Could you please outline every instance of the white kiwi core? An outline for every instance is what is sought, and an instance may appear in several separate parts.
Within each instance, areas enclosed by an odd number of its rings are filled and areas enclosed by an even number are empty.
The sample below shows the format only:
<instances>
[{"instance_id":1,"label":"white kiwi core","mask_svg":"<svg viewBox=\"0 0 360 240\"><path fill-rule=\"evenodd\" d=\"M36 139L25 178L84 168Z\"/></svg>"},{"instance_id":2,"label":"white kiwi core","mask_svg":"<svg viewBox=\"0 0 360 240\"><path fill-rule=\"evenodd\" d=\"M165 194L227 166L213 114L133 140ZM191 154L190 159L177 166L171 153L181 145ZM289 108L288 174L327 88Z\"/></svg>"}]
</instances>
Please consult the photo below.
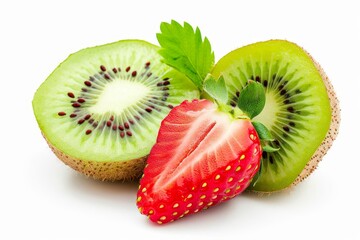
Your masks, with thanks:
<instances>
[{"instance_id":1,"label":"white kiwi core","mask_svg":"<svg viewBox=\"0 0 360 240\"><path fill-rule=\"evenodd\" d=\"M98 98L95 104L89 108L89 111L95 113L100 114L104 114L110 112L117 114L121 114L124 110L130 106L139 102L143 98L147 96L150 91L150 89L144 85L140 83L126 80L119 80L117 81L109 82L104 88Z\"/></svg>"}]
</instances>

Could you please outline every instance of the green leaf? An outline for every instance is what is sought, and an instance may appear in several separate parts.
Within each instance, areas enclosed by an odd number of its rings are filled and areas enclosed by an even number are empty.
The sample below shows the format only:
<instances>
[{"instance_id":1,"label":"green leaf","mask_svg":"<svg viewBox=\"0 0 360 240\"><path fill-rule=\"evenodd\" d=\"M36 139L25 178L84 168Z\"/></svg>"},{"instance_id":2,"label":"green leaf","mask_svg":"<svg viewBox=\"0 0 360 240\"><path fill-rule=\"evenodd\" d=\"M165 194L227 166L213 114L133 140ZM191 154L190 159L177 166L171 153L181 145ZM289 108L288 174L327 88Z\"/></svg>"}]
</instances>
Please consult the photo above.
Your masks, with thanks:
<instances>
[{"instance_id":1,"label":"green leaf","mask_svg":"<svg viewBox=\"0 0 360 240\"><path fill-rule=\"evenodd\" d=\"M262 145L262 150L265 152L270 152L268 153L273 152L280 150L280 148L276 148L272 147L269 145L264 145L263 147Z\"/></svg>"},{"instance_id":2,"label":"green leaf","mask_svg":"<svg viewBox=\"0 0 360 240\"><path fill-rule=\"evenodd\" d=\"M228 100L228 94L224 79L222 75L216 80L211 74L208 74L204 81L203 88L205 92L206 92L213 98L217 101L222 103L226 104Z\"/></svg>"},{"instance_id":3,"label":"green leaf","mask_svg":"<svg viewBox=\"0 0 360 240\"><path fill-rule=\"evenodd\" d=\"M191 25L185 22L183 26L172 19L171 23L162 22L160 26L161 33L157 33L157 38L161 48L159 52L164 59L163 61L167 64L173 67L190 78L197 87L202 90L203 81L208 73L209 73L214 63L214 53L211 48L209 40L205 37L203 41L199 28L193 29Z\"/></svg>"},{"instance_id":4,"label":"green leaf","mask_svg":"<svg viewBox=\"0 0 360 240\"><path fill-rule=\"evenodd\" d=\"M263 88L262 84L254 81L249 81L247 86L240 92L240 95L238 101L238 107L252 119L253 118L259 114L263 109L265 105L265 99L266 101L264 86Z\"/></svg>"},{"instance_id":5,"label":"green leaf","mask_svg":"<svg viewBox=\"0 0 360 240\"><path fill-rule=\"evenodd\" d=\"M262 140L269 141L273 141L274 139L271 133L263 123L253 121L252 123L259 136L260 139Z\"/></svg>"}]
</instances>

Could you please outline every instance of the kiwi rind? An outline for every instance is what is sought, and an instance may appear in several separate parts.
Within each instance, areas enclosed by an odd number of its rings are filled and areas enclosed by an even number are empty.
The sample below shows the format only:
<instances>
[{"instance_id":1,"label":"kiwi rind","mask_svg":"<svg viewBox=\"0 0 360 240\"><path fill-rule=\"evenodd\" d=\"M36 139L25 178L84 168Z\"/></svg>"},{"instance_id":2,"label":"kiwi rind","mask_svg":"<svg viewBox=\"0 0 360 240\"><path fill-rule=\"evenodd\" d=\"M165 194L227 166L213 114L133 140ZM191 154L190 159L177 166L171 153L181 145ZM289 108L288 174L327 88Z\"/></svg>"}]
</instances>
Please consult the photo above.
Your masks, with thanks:
<instances>
[{"instance_id":1,"label":"kiwi rind","mask_svg":"<svg viewBox=\"0 0 360 240\"><path fill-rule=\"evenodd\" d=\"M287 191L289 191L294 187L303 181L313 173L317 169L318 165L323 158L331 147L336 138L338 134L341 120L340 112L341 112L339 101L333 86L330 80L324 70L321 66L305 49L301 47L308 55L319 72L323 81L325 85L330 103L331 111L331 121L329 129L323 141L311 158L307 163L302 171L296 178L291 185L283 189L274 191L257 191L253 189L247 191L262 195L271 194Z\"/></svg>"},{"instance_id":2,"label":"kiwi rind","mask_svg":"<svg viewBox=\"0 0 360 240\"><path fill-rule=\"evenodd\" d=\"M292 183L287 186L283 187L279 189L273 189L269 191L263 190L258 190L251 188L250 191L261 193L269 193L281 191L285 189L288 189L296 185L307 177L313 172L320 161L329 149L335 139L338 132L339 125L340 119L340 113L338 101L336 95L332 86L328 78L323 70L317 62L305 51L305 54L311 59L323 82L328 96L329 102L329 116L331 112L331 117L329 117L329 130L323 134L324 138L323 141L316 150L311 157L298 176L295 175ZM217 74L221 74L221 70L227 65L226 60L222 60L222 66L217 68L217 70L215 65L215 70L213 73ZM291 42L283 40L269 40L272 41L283 41L284 45L288 44L292 44L299 48L303 49L297 45Z\"/></svg>"},{"instance_id":3,"label":"kiwi rind","mask_svg":"<svg viewBox=\"0 0 360 240\"><path fill-rule=\"evenodd\" d=\"M58 149L52 145L47 141L50 148L59 159L68 166L82 174L93 179L103 181L116 181L120 180L125 181L132 181L136 180L140 178L143 172L143 170L146 164L147 155L143 157L126 161L115 161L117 162L110 161L106 162L88 161L74 158L66 154Z\"/></svg>"},{"instance_id":4,"label":"kiwi rind","mask_svg":"<svg viewBox=\"0 0 360 240\"><path fill-rule=\"evenodd\" d=\"M42 112L44 108L51 108L51 101L45 98L48 91L57 86L49 84L49 81L44 81L35 94L33 101L33 107L35 116L42 134L49 146L58 158L73 169L85 175L96 179L109 181L122 180L130 180L137 179L141 176L147 155L151 148L151 141L147 143L139 146L134 150L134 154L123 155L120 158L114 154L101 148L97 149L101 152L104 152L104 157L94 156L88 154L88 157L80 157L74 154L66 147L62 146L59 137L49 136L48 130L49 126L46 126L45 121L49 121ZM126 44L131 47L131 44L136 44L140 47L151 48L148 58L153 59L152 63L159 73L164 70L164 76L170 76L178 79L174 84L172 93L176 98L176 102L181 100L179 98L190 99L199 97L199 92L190 80L186 81L186 77L182 74L161 63L161 57L156 53L159 47L142 40L121 40L121 41L84 49L72 54L53 71L48 78L52 77L52 81L60 75L60 68L66 66L69 68L70 62L75 64L77 68L81 70L81 63L82 59L87 59L92 60L93 55L88 55L88 50L95 54L102 54L102 49L119 44ZM155 118L148 128L155 129L153 132L157 133L156 128L156 124L154 125ZM154 112L153 115L156 116L159 126L160 124L158 113ZM183 89L177 89L177 85L181 85ZM71 62L67 61L71 58ZM57 115L54 111L53 115ZM84 152L84 148L80 150Z\"/></svg>"},{"instance_id":5,"label":"kiwi rind","mask_svg":"<svg viewBox=\"0 0 360 240\"><path fill-rule=\"evenodd\" d=\"M309 56L320 73L322 79L326 87L330 103L331 109L331 122L330 127L324 140L308 162L303 170L295 180L290 187L290 188L295 186L301 182L309 176L317 167L319 163L323 158L331 147L338 134L341 120L339 100L338 99L333 86L330 80L325 72L318 62L314 60L314 58L305 50Z\"/></svg>"}]
</instances>

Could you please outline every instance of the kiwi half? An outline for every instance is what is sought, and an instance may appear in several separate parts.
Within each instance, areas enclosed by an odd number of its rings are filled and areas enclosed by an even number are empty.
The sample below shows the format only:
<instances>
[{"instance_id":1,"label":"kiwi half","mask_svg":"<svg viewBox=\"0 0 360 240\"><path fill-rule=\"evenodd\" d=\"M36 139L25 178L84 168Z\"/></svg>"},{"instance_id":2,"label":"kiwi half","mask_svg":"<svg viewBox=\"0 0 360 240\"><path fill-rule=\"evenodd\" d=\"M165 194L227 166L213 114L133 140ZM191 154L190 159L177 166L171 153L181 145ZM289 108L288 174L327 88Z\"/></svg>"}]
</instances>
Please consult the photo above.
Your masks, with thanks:
<instances>
[{"instance_id":1,"label":"kiwi half","mask_svg":"<svg viewBox=\"0 0 360 240\"><path fill-rule=\"evenodd\" d=\"M212 72L215 77L223 75L230 94L229 104L235 107L240 93L250 79L262 83L266 93L266 103L262 112L252 120L263 123L270 131L275 139L269 143L273 148L280 148L274 152L263 152L261 173L255 184L250 186L250 190L260 192L272 192L281 190L297 184L309 175L316 167L318 163L330 147L337 134L340 120L338 101L332 86L319 64L315 62L309 54L296 44L282 40L270 40L249 45L231 52L218 61Z\"/></svg>"},{"instance_id":2,"label":"kiwi half","mask_svg":"<svg viewBox=\"0 0 360 240\"><path fill-rule=\"evenodd\" d=\"M193 83L183 75L161 62L161 57L158 53L158 47L142 40L124 40L113 43L81 50L71 55L55 69L36 91L33 101L33 108L36 119L44 137L55 154L65 163L74 169L88 176L103 180L125 180L139 177L142 173L146 157L155 142L160 124L162 120L174 106L186 99L199 98L199 92Z\"/></svg>"}]
</instances>

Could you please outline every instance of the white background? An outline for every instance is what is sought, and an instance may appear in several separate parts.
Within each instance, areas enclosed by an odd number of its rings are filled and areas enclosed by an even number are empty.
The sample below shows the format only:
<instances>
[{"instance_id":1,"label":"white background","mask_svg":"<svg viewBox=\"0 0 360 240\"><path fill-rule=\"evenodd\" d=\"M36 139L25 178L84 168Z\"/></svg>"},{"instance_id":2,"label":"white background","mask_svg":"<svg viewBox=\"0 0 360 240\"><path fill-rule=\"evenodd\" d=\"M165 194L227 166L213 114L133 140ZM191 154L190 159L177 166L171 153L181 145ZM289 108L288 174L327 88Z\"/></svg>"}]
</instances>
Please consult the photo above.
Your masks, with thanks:
<instances>
[{"instance_id":1,"label":"white background","mask_svg":"<svg viewBox=\"0 0 360 240\"><path fill-rule=\"evenodd\" d=\"M0 6L0 67L1 71L0 104L0 160L0 239L139 239L229 239L360 239L359 227L360 203L359 193L360 185L359 179L360 155L358 151L359 127L358 113L360 109L359 93L360 17L356 1L224 1L187 1L129 1L1 1ZM331 79L340 100L342 111L342 121L338 138L313 175L291 191L265 197L245 193L226 203L203 212L166 225L160 226L150 223L146 217L139 214L135 204L137 183L104 183L85 178L67 167L55 157L43 140L32 112L31 102L35 91L57 65L71 53L83 48L129 38L139 38L155 43L160 21L189 21L194 26L199 26L203 34L210 38L217 60L226 53L238 47L254 42L276 38L294 41L309 51L321 64Z\"/></svg>"}]
</instances>

